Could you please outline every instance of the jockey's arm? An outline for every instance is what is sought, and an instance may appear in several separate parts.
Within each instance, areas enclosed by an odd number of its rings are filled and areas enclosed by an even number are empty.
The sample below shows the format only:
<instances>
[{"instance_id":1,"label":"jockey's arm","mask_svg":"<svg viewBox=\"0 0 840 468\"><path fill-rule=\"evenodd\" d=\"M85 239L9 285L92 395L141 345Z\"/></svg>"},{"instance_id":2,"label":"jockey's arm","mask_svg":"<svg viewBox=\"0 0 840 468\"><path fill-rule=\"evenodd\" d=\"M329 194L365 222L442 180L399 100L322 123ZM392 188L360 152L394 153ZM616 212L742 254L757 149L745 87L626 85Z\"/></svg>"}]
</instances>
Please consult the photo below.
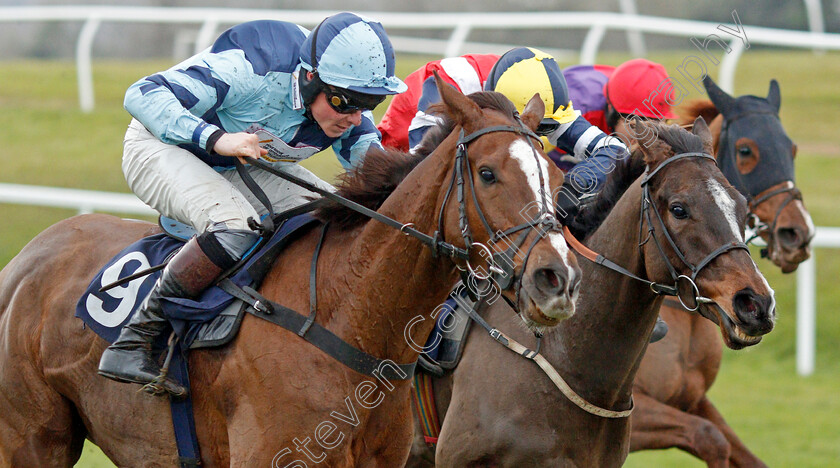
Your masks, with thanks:
<instances>
[{"instance_id":1,"label":"jockey's arm","mask_svg":"<svg viewBox=\"0 0 840 468\"><path fill-rule=\"evenodd\" d=\"M417 110L415 115L412 119L408 129L409 148L413 150L417 147L428 130L442 121L440 117L427 113L428 108L432 105L442 100L433 77L429 77L424 82L422 88L422 93L418 101ZM448 77L442 76L441 78L444 82L451 83Z\"/></svg>"},{"instance_id":2,"label":"jockey's arm","mask_svg":"<svg viewBox=\"0 0 840 468\"><path fill-rule=\"evenodd\" d=\"M578 112L577 119L562 125L553 133L549 137L549 141L558 148L582 160L566 176L567 181L574 181L572 185L579 194L594 193L600 190L609 173L615 168L615 161L625 159L630 155L626 146L620 139L607 135L597 127L591 124Z\"/></svg>"},{"instance_id":3,"label":"jockey's arm","mask_svg":"<svg viewBox=\"0 0 840 468\"><path fill-rule=\"evenodd\" d=\"M254 97L258 80L262 78L251 73L242 55L227 51L220 53L202 53L168 70L143 78L135 83L127 90L124 102L124 108L162 142L175 145L193 143L208 150L208 139L212 143L218 143L220 127L206 121L215 118L218 109L236 107L245 108ZM216 138L209 139L216 132Z\"/></svg>"}]
</instances>

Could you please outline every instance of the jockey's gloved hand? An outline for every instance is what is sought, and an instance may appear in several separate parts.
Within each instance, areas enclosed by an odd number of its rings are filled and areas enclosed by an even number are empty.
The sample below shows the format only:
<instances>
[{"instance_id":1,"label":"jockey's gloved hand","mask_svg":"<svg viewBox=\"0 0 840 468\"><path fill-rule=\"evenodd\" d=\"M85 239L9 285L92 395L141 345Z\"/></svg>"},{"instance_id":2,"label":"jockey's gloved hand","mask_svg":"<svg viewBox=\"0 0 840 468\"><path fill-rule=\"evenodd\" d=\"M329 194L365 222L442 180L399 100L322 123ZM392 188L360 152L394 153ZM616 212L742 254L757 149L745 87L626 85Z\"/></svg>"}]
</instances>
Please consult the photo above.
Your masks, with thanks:
<instances>
[{"instance_id":1,"label":"jockey's gloved hand","mask_svg":"<svg viewBox=\"0 0 840 468\"><path fill-rule=\"evenodd\" d=\"M575 217L579 211L581 193L576 189L572 183L566 181L558 192L555 198L555 211L557 219L564 225L568 225Z\"/></svg>"}]
</instances>

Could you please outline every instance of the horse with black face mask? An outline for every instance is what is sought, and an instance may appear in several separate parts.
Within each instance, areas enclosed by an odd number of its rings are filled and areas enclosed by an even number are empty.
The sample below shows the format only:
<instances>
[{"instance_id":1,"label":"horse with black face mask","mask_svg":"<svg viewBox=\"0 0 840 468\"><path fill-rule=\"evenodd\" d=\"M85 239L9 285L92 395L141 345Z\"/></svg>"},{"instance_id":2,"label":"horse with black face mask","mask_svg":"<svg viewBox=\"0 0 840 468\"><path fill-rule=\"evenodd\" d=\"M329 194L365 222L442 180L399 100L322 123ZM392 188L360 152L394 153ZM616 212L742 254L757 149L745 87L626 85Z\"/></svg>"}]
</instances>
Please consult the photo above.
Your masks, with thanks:
<instances>
[{"instance_id":1,"label":"horse with black face mask","mask_svg":"<svg viewBox=\"0 0 840 468\"><path fill-rule=\"evenodd\" d=\"M659 313L671 328L666 337L648 348L635 380L634 390L637 406L632 418L631 451L677 447L702 459L710 466L729 466L746 467L765 466L740 440L706 395L717 375L722 359L721 339L715 326L701 317L688 313L676 302L666 300ZM767 98L752 96L730 97L707 77L704 83L712 100L690 103L681 123L690 124L699 114L711 123L718 164L726 177L749 201L750 221L767 244L762 253L787 273L792 271L811 254L809 243L814 234L814 226L795 185L793 162L797 148L787 136L779 120L780 94L778 82L771 80ZM741 348L745 343L734 342L724 335L722 340L731 348Z\"/></svg>"}]
</instances>

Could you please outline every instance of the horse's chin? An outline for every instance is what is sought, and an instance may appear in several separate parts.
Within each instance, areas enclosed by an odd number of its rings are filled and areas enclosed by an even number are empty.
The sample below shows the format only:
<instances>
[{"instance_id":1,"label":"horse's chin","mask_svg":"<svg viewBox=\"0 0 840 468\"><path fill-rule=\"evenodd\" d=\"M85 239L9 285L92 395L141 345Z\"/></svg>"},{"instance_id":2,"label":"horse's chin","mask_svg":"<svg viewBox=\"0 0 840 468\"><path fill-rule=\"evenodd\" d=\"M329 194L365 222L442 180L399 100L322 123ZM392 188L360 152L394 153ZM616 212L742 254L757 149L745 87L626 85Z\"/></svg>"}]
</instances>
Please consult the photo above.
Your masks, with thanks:
<instances>
[{"instance_id":1,"label":"horse's chin","mask_svg":"<svg viewBox=\"0 0 840 468\"><path fill-rule=\"evenodd\" d=\"M797 269L799 264L810 258L811 254L810 246L805 246L807 247L790 251L782 249L780 249L780 254L776 255L773 261L781 270L785 274L793 272Z\"/></svg>"},{"instance_id":2,"label":"horse's chin","mask_svg":"<svg viewBox=\"0 0 840 468\"><path fill-rule=\"evenodd\" d=\"M794 272L798 267L799 264L809 259L811 255L811 249L810 245L805 245L804 247L790 250L779 245L775 238L772 242L768 242L766 249L768 249L767 256L771 262L781 269L782 273L786 274Z\"/></svg>"},{"instance_id":3,"label":"horse's chin","mask_svg":"<svg viewBox=\"0 0 840 468\"><path fill-rule=\"evenodd\" d=\"M699 313L719 326L723 340L727 347L734 350L738 350L758 344L761 340L763 336L752 336L747 334L721 307L716 304L703 305L698 310Z\"/></svg>"},{"instance_id":4,"label":"horse's chin","mask_svg":"<svg viewBox=\"0 0 840 468\"><path fill-rule=\"evenodd\" d=\"M575 311L576 294L571 299L567 298L555 298L549 301L545 304L537 304L533 299L524 295L520 299L519 309L521 317L526 326L533 331L542 332L555 326L574 315Z\"/></svg>"}]
</instances>

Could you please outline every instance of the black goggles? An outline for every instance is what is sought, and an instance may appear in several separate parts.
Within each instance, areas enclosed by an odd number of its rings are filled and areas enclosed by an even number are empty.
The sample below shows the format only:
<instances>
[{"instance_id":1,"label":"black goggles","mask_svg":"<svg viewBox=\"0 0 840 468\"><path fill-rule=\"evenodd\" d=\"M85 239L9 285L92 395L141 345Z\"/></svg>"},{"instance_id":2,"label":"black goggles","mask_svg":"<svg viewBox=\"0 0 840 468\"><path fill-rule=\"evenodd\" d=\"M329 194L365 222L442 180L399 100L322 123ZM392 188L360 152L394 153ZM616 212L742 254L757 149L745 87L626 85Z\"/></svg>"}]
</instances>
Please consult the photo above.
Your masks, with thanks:
<instances>
[{"instance_id":1,"label":"black goggles","mask_svg":"<svg viewBox=\"0 0 840 468\"><path fill-rule=\"evenodd\" d=\"M360 111L372 110L384 101L387 96L381 95L375 95L360 93L344 89L339 89L325 84L323 91L327 101L332 108L337 112L343 114L351 114Z\"/></svg>"},{"instance_id":2,"label":"black goggles","mask_svg":"<svg viewBox=\"0 0 840 468\"><path fill-rule=\"evenodd\" d=\"M540 136L547 136L553 133L559 128L560 124L559 122L553 119L549 118L544 118L540 123L534 132Z\"/></svg>"}]
</instances>

